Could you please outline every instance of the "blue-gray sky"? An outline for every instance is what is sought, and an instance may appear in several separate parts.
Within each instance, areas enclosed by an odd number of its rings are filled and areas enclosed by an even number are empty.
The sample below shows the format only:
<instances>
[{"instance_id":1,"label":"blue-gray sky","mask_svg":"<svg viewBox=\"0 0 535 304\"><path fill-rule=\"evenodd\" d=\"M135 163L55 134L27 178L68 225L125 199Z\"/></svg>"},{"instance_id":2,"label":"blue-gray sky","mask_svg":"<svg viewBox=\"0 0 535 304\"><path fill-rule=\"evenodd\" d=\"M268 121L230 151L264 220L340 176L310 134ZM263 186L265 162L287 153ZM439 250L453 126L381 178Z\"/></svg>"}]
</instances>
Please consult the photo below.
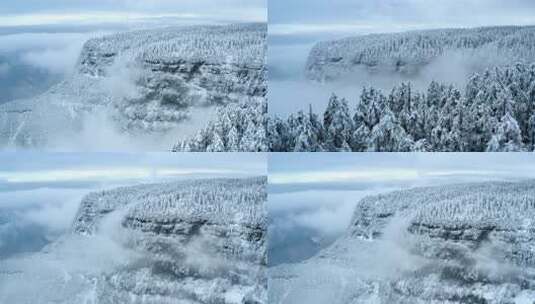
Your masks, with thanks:
<instances>
[{"instance_id":1,"label":"blue-gray sky","mask_svg":"<svg viewBox=\"0 0 535 304\"><path fill-rule=\"evenodd\" d=\"M266 154L230 153L211 154L195 153L174 154L168 153L141 153L135 154L113 153L49 153L27 152L5 152L0 154L0 184L5 183L15 185L19 184L83 182L93 181L150 180L196 176L244 176L267 175Z\"/></svg>"},{"instance_id":2,"label":"blue-gray sky","mask_svg":"<svg viewBox=\"0 0 535 304\"><path fill-rule=\"evenodd\" d=\"M313 1L303 0L269 0L269 9L270 31L276 34L302 34L323 32L353 34L364 32L391 31L400 31L409 29L447 27L481 26L487 25L522 24L535 24L535 1L529 0L399 0L317 0Z\"/></svg>"},{"instance_id":3,"label":"blue-gray sky","mask_svg":"<svg viewBox=\"0 0 535 304\"><path fill-rule=\"evenodd\" d=\"M195 22L202 21L206 22L233 21L264 21L267 17L265 0L135 0L49 0L45 1L35 0L25 0L23 1L3 1L0 5L0 26L12 26L46 24L61 24L66 23L77 24L118 22L133 21L141 19L164 18L176 18Z\"/></svg>"},{"instance_id":4,"label":"blue-gray sky","mask_svg":"<svg viewBox=\"0 0 535 304\"><path fill-rule=\"evenodd\" d=\"M418 154L408 153L343 153L334 155L330 153L315 153L302 155L286 154L275 154L270 157L269 164L270 182L275 184L345 182L364 182L414 181L432 178L471 177L492 179L496 178L527 177L535 178L535 153L508 153L504 154L472 153L422 153Z\"/></svg>"}]
</instances>

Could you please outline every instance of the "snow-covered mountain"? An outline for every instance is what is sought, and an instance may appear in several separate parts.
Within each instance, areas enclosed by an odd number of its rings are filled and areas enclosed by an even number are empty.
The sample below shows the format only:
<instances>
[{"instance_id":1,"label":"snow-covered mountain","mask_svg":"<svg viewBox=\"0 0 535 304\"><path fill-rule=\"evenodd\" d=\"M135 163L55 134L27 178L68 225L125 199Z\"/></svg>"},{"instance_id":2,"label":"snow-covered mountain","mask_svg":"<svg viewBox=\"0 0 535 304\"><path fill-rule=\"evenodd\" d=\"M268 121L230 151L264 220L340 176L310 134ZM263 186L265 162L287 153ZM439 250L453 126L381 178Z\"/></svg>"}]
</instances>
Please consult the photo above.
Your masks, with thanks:
<instances>
[{"instance_id":1,"label":"snow-covered mountain","mask_svg":"<svg viewBox=\"0 0 535 304\"><path fill-rule=\"evenodd\" d=\"M160 134L173 131L178 136L186 136L207 124L215 108L237 103L264 103L267 89L265 60L267 24L237 24L225 26L200 26L164 28L120 33L89 40L84 46L74 73L64 81L53 87L47 92L33 99L13 101L0 106L0 147L11 146L34 147L58 146L61 140L79 137L82 132L88 136L97 133L96 129L105 127L119 134ZM163 144L169 151L177 139Z\"/></svg>"},{"instance_id":2,"label":"snow-covered mountain","mask_svg":"<svg viewBox=\"0 0 535 304\"><path fill-rule=\"evenodd\" d=\"M350 226L346 234L318 255L302 263L282 265L270 269L270 303L324 303L341 304L398 303L402 304L429 303L452 304L479 303L486 304L523 303L530 304L535 302L535 221L535 181L519 182L492 182L409 189L365 198L358 203Z\"/></svg>"},{"instance_id":3,"label":"snow-covered mountain","mask_svg":"<svg viewBox=\"0 0 535 304\"><path fill-rule=\"evenodd\" d=\"M315 45L311 51L306 66L306 74L308 78L317 81L326 81L335 80L362 69L370 71L384 70L392 72L409 73L414 73L440 56L464 56L470 64L481 70L487 67L492 67L503 64L513 64L517 62L531 63L535 57L535 26L508 26L506 27L487 27L468 29L448 29L417 31L383 34L373 34L330 41L321 42Z\"/></svg>"},{"instance_id":4,"label":"snow-covered mountain","mask_svg":"<svg viewBox=\"0 0 535 304\"><path fill-rule=\"evenodd\" d=\"M83 199L74 221L71 234L48 246L38 254L9 259L0 263L0 303L113 303L258 304L267 303L266 250L266 233L267 217L265 209L266 193L266 177L240 179L203 179L177 182L165 184L141 185L91 193ZM23 284L29 285L21 290Z\"/></svg>"}]
</instances>

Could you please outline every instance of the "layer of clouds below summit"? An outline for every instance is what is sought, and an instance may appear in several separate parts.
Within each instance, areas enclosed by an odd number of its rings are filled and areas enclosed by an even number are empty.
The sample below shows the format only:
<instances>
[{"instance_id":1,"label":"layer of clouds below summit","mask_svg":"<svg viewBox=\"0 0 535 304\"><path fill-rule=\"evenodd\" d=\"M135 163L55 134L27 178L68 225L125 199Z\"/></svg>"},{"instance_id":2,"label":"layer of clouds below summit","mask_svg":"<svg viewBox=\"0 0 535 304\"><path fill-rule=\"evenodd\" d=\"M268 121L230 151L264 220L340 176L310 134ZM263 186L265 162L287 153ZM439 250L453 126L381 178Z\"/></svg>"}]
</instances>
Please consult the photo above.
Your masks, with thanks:
<instances>
[{"instance_id":1,"label":"layer of clouds below summit","mask_svg":"<svg viewBox=\"0 0 535 304\"><path fill-rule=\"evenodd\" d=\"M419 29L453 27L469 27L491 25L526 25L535 23L535 2L530 0L438 0L434 1L424 0L385 0L381 1L369 0L356 1L352 0L315 1L301 0L286 1L282 0L270 0L269 5L270 33L278 35L337 33L341 35L352 35L361 33L382 32L392 32Z\"/></svg>"},{"instance_id":2,"label":"layer of clouds below summit","mask_svg":"<svg viewBox=\"0 0 535 304\"><path fill-rule=\"evenodd\" d=\"M64 75L70 73L73 69L82 49L83 45L88 39L106 34L106 32L90 32L88 33L24 33L4 35L0 35L0 54L17 54L21 63L32 66L35 68L41 69L51 74ZM2 65L0 65L0 77L2 74ZM9 66L6 62L4 65Z\"/></svg>"}]
</instances>

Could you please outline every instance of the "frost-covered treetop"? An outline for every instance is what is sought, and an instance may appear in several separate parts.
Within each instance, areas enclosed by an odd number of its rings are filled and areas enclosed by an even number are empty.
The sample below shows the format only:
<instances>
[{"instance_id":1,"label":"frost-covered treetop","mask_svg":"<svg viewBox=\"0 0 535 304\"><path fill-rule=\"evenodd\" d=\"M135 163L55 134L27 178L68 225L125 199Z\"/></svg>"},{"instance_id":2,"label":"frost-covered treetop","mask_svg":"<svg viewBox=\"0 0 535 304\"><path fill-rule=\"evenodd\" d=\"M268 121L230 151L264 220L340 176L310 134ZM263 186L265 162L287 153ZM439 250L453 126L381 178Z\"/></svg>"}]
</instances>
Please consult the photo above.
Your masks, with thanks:
<instances>
[{"instance_id":1,"label":"frost-covered treetop","mask_svg":"<svg viewBox=\"0 0 535 304\"><path fill-rule=\"evenodd\" d=\"M82 71L89 66L100 63L109 64L117 56L125 56L129 59L140 60L147 63L178 63L186 61L200 62L210 64L233 64L242 66L263 67L265 63L267 28L266 24L258 23L251 24L236 24L224 26L198 26L170 27L158 29L142 30L115 34L90 40L84 46L79 64Z\"/></svg>"},{"instance_id":2,"label":"frost-covered treetop","mask_svg":"<svg viewBox=\"0 0 535 304\"><path fill-rule=\"evenodd\" d=\"M313 79L321 80L324 67L336 67L346 70L358 65L369 66L376 66L381 65L397 67L408 65L421 65L429 63L432 59L441 55L448 51L480 51L480 56L497 58L511 62L520 61L532 61L535 56L535 26L507 26L505 27L486 27L467 29L446 29L405 32L401 33L373 34L317 43L310 52L306 68L308 76Z\"/></svg>"},{"instance_id":3,"label":"frost-covered treetop","mask_svg":"<svg viewBox=\"0 0 535 304\"><path fill-rule=\"evenodd\" d=\"M349 231L351 235L371 237L379 235L388 221L397 216L409 219L411 224L452 229L477 228L491 228L497 230L512 230L535 229L535 185L535 180L521 182L492 182L449 185L404 190L363 198L357 205Z\"/></svg>"},{"instance_id":4,"label":"frost-covered treetop","mask_svg":"<svg viewBox=\"0 0 535 304\"><path fill-rule=\"evenodd\" d=\"M83 199L73 226L75 231L81 233L90 233L94 231L100 219L109 212L126 209L126 218L130 218L145 222L150 221L164 224L166 223L202 221L215 224L241 225L251 227L262 227L266 226L265 202L267 198L265 176L256 178L236 179L201 179L161 184L141 185L91 193Z\"/></svg>"}]
</instances>

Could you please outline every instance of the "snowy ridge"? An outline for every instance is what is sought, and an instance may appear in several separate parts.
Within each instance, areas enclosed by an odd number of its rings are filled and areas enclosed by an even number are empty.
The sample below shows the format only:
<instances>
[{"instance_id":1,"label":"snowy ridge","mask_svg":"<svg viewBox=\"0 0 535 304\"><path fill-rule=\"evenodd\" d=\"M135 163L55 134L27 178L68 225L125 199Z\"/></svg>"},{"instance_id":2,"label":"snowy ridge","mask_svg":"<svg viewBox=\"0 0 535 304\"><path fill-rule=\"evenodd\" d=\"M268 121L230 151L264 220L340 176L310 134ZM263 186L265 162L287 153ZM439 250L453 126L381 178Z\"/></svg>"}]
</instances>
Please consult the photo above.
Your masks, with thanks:
<instances>
[{"instance_id":1,"label":"snowy ridge","mask_svg":"<svg viewBox=\"0 0 535 304\"><path fill-rule=\"evenodd\" d=\"M253 178L251 179L216 179L187 181L164 184L153 184L119 188L91 193L84 198L77 216L73 225L73 231L80 233L91 233L99 220L98 216L89 216L90 223L82 219L87 217L86 211L94 215L97 210L102 215L128 205L132 207L130 215L136 217L142 216L147 218L166 217L191 218L209 218L211 222L223 225L233 223L248 225L264 225L265 216L262 212L263 202L266 198L263 190L265 178ZM241 215L236 217L230 215ZM250 188L245 188L246 184Z\"/></svg>"},{"instance_id":2,"label":"snowy ridge","mask_svg":"<svg viewBox=\"0 0 535 304\"><path fill-rule=\"evenodd\" d=\"M42 292L35 295L25 293L11 294L19 288L6 285L5 294L0 291L0 301L23 303L113 303L259 304L267 304L266 251L267 216L265 208L267 179L264 177L237 179L226 178L189 180L163 184L141 185L91 193L84 198L74 221L72 234L46 248L43 252L28 258L30 264L39 263L47 266L57 258L64 263L57 269L48 270L45 275L31 268L26 269L18 264L18 259L0 266L0 280L9 279L2 276L3 271L16 274L16 278L55 289L55 293ZM73 260L95 259L99 262L85 270L85 262L71 270ZM69 256L69 252L75 252L75 258Z\"/></svg>"},{"instance_id":3,"label":"snowy ridge","mask_svg":"<svg viewBox=\"0 0 535 304\"><path fill-rule=\"evenodd\" d=\"M310 52L306 67L306 74L309 79L320 81L326 81L335 80L361 67L371 70L383 68L394 71L408 73L416 72L419 68L428 64L434 59L450 52L462 52L475 58L485 59L494 66L497 60L507 63L522 62L531 62L535 56L535 26L507 26L505 27L487 27L468 29L449 29L416 31L388 34L374 34L318 43Z\"/></svg>"},{"instance_id":4,"label":"snowy ridge","mask_svg":"<svg viewBox=\"0 0 535 304\"><path fill-rule=\"evenodd\" d=\"M381 195L366 197L359 202L347 234L312 259L299 264L278 266L270 270L270 296L274 303L295 303L296 299L303 298L310 303L338 303L342 304L373 303L446 303L450 304L473 303L495 304L512 303L531 303L535 297L535 249L533 245L535 238L535 181L518 182L497 182L451 185L404 190Z\"/></svg>"},{"instance_id":5,"label":"snowy ridge","mask_svg":"<svg viewBox=\"0 0 535 304\"><path fill-rule=\"evenodd\" d=\"M139 61L148 64L178 64L186 62L196 62L202 64L218 65L223 64L232 64L252 68L263 68L264 64L266 48L266 24L245 24L243 25L217 26L198 26L165 28L157 30L148 30L120 33L90 40L86 43L79 60L78 68L81 72L96 76L106 74L106 66L111 66L117 57L127 57L131 60Z\"/></svg>"},{"instance_id":6,"label":"snowy ridge","mask_svg":"<svg viewBox=\"0 0 535 304\"><path fill-rule=\"evenodd\" d=\"M188 124L201 125L206 123L198 113L210 113L213 109L235 103L264 102L267 90L265 59L267 28L266 24L237 24L225 26L198 26L165 28L121 33L89 40L84 46L74 74L47 92L33 99L8 102L0 106L0 147L10 146L37 147L58 145L57 141L77 136L82 132L93 134L93 130L106 123L106 129L120 134L133 135L180 133L183 128L189 131ZM166 149L171 149L173 142L169 142Z\"/></svg>"},{"instance_id":7,"label":"snowy ridge","mask_svg":"<svg viewBox=\"0 0 535 304\"><path fill-rule=\"evenodd\" d=\"M264 207L266 199L265 178L198 180L159 185L123 188L92 194L85 199L75 220L73 229L78 232L86 233L98 227L103 215L112 211L123 210L122 227L133 232L134 238L130 241L155 257L151 265L119 271L104 278L101 288L104 303L113 302L108 294L123 301L134 295L150 299L147 303L163 298L172 302L181 299L186 303L265 303L263 296L266 287L262 284L266 257L266 215ZM206 266L195 261L190 264L179 257L190 259L187 254L206 255L203 259L216 266ZM228 293L235 294L236 299L227 299ZM219 291L202 288L213 288L218 285ZM187 252L200 249L203 253ZM159 282L155 288L154 281Z\"/></svg>"}]
</instances>

